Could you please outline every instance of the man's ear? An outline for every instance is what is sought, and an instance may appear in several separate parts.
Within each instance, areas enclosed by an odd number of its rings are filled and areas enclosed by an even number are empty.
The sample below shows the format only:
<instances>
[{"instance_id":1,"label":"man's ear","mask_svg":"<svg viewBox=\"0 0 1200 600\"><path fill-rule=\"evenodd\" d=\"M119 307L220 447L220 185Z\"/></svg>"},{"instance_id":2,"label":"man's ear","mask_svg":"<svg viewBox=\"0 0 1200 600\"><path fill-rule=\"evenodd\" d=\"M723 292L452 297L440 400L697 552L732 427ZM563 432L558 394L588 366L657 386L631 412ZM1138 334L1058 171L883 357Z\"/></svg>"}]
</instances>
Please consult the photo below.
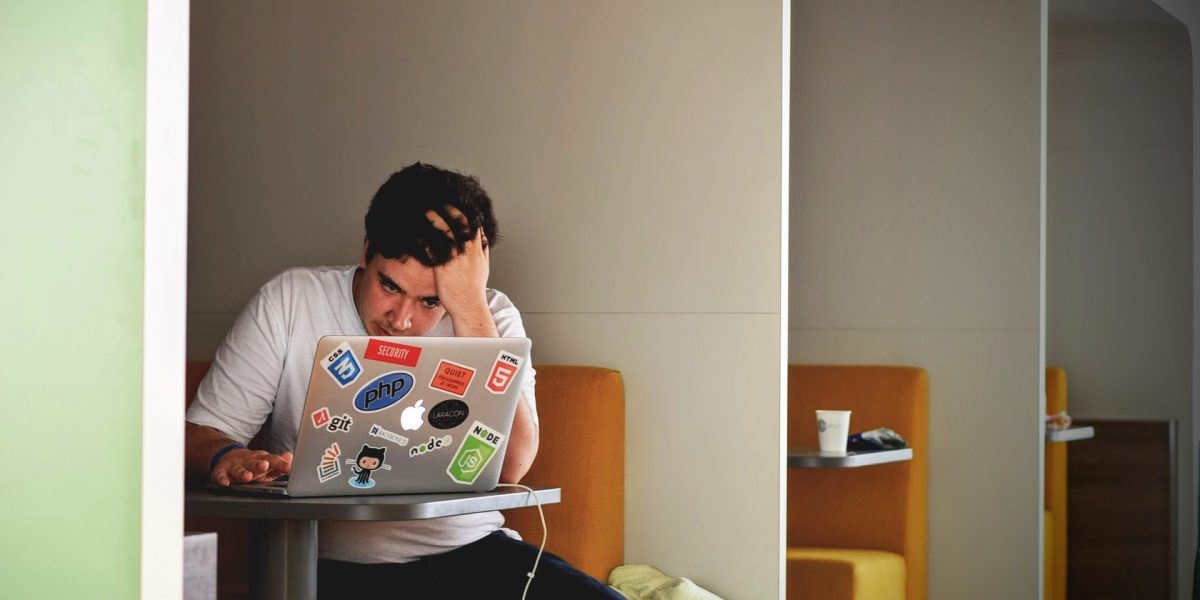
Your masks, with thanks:
<instances>
[{"instance_id":1,"label":"man's ear","mask_svg":"<svg viewBox=\"0 0 1200 600\"><path fill-rule=\"evenodd\" d=\"M369 240L364 240L359 266L365 269L367 266L368 261L367 257L369 242Z\"/></svg>"}]
</instances>

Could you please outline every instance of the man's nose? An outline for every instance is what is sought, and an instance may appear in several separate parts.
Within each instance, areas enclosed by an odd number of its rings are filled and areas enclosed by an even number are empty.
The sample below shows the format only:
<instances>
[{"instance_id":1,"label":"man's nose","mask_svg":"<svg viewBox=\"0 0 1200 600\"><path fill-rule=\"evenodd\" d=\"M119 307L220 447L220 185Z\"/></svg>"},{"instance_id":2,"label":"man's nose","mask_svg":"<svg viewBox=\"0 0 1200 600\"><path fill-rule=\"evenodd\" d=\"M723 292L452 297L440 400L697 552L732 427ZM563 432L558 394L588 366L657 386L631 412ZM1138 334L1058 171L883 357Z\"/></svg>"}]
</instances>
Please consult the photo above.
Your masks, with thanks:
<instances>
[{"instance_id":1,"label":"man's nose","mask_svg":"<svg viewBox=\"0 0 1200 600\"><path fill-rule=\"evenodd\" d=\"M389 321L389 325L394 331L401 332L408 330L412 325L412 315L414 308L413 303L402 300L392 309Z\"/></svg>"}]
</instances>

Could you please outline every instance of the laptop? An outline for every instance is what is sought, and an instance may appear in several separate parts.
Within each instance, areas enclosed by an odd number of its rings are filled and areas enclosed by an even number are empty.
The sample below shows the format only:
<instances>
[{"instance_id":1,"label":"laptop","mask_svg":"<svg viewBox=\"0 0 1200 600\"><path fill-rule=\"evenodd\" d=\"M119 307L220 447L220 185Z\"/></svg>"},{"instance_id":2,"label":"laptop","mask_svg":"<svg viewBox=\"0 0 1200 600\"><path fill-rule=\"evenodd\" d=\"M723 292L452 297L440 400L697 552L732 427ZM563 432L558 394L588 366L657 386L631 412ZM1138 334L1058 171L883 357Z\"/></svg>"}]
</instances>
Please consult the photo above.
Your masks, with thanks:
<instances>
[{"instance_id":1,"label":"laptop","mask_svg":"<svg viewBox=\"0 0 1200 600\"><path fill-rule=\"evenodd\" d=\"M211 483L208 488L231 492L305 497L477 491L487 491L496 488L532 345L527 338L325 336L318 340L290 474L273 482L217 486Z\"/></svg>"}]
</instances>

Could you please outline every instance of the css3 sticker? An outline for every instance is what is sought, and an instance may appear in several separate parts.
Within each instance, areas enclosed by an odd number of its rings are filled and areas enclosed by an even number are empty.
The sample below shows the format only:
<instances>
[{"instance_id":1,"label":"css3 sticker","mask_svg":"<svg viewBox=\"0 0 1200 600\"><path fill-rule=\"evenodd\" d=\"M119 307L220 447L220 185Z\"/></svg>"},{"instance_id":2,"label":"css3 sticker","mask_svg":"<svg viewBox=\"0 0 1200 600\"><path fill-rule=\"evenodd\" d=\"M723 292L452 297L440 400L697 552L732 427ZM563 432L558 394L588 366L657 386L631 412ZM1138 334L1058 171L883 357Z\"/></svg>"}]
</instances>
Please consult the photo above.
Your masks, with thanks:
<instances>
[{"instance_id":1,"label":"css3 sticker","mask_svg":"<svg viewBox=\"0 0 1200 600\"><path fill-rule=\"evenodd\" d=\"M358 411L366 413L373 412L385 409L400 401L412 391L414 379L411 374L403 371L394 371L380 376L363 386L356 394L354 400L354 406Z\"/></svg>"},{"instance_id":2,"label":"css3 sticker","mask_svg":"<svg viewBox=\"0 0 1200 600\"><path fill-rule=\"evenodd\" d=\"M504 436L476 420L466 435L446 471L454 482L466 485L474 483L493 457Z\"/></svg>"},{"instance_id":3,"label":"css3 sticker","mask_svg":"<svg viewBox=\"0 0 1200 600\"><path fill-rule=\"evenodd\" d=\"M344 342L321 360L321 367L341 388L345 388L356 380L363 370L348 343Z\"/></svg>"}]
</instances>

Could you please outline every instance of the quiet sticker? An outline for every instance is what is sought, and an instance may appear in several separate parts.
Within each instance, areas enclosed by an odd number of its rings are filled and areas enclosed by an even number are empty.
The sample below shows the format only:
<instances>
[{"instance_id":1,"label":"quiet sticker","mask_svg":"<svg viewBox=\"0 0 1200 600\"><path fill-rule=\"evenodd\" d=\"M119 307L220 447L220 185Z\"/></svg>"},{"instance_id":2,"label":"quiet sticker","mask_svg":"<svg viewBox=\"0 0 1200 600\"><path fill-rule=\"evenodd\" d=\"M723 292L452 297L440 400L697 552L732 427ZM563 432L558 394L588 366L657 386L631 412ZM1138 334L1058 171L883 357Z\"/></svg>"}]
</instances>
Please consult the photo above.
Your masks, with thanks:
<instances>
[{"instance_id":1,"label":"quiet sticker","mask_svg":"<svg viewBox=\"0 0 1200 600\"><path fill-rule=\"evenodd\" d=\"M423 349L418 347L375 339L370 339L364 353L366 359L411 367L416 367Z\"/></svg>"},{"instance_id":2,"label":"quiet sticker","mask_svg":"<svg viewBox=\"0 0 1200 600\"><path fill-rule=\"evenodd\" d=\"M479 421L475 421L463 441L446 471L454 482L466 485L473 484L495 454L499 445L505 437Z\"/></svg>"},{"instance_id":3,"label":"quiet sticker","mask_svg":"<svg viewBox=\"0 0 1200 600\"><path fill-rule=\"evenodd\" d=\"M356 380L362 371L361 367L351 348L347 342L343 342L324 358L321 361L320 365L341 388L345 388Z\"/></svg>"},{"instance_id":4,"label":"quiet sticker","mask_svg":"<svg viewBox=\"0 0 1200 600\"><path fill-rule=\"evenodd\" d=\"M519 369L521 359L512 354L501 350L489 375L487 381L486 386L489 391L495 394L502 394L506 392Z\"/></svg>"},{"instance_id":5,"label":"quiet sticker","mask_svg":"<svg viewBox=\"0 0 1200 600\"><path fill-rule=\"evenodd\" d=\"M341 467L338 458L341 454L340 448L337 442L333 442L324 452L321 461L318 466L318 476L320 483L324 483L340 475L341 471Z\"/></svg>"},{"instance_id":6,"label":"quiet sticker","mask_svg":"<svg viewBox=\"0 0 1200 600\"><path fill-rule=\"evenodd\" d=\"M446 360L441 360L429 385L433 389L446 392L461 397L465 396L475 372L472 368Z\"/></svg>"}]
</instances>

